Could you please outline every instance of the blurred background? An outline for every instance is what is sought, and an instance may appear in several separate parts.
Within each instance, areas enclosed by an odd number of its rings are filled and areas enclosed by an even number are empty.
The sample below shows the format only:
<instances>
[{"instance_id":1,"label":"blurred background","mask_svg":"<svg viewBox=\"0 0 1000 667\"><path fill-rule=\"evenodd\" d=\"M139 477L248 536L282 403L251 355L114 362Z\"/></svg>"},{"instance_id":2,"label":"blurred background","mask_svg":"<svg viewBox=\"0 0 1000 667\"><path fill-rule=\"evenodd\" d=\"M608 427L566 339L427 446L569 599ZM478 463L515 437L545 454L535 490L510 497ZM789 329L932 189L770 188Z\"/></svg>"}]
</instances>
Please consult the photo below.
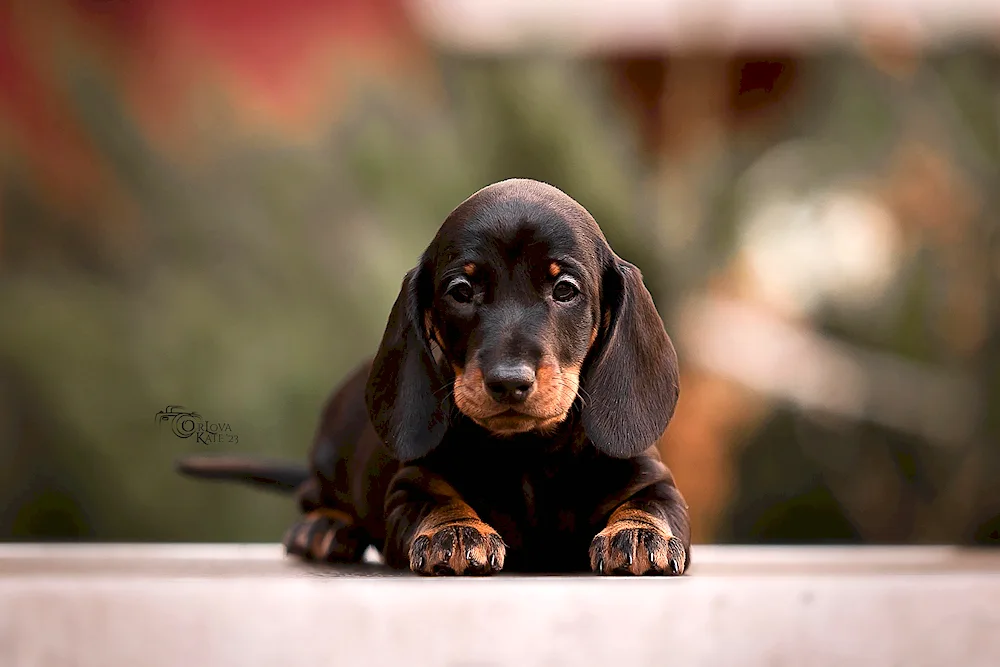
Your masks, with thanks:
<instances>
[{"instance_id":1,"label":"blurred background","mask_svg":"<svg viewBox=\"0 0 1000 667\"><path fill-rule=\"evenodd\" d=\"M515 176L542 179L566 191L593 212L618 254L639 265L681 354L681 404L660 447L691 507L696 542L1000 544L1000 4L992 0L799 3L785 0L623 2L502 0L0 0L0 538L7 540L278 541L297 509L292 499L234 486L186 480L173 473L174 459L190 453L237 453L304 460L323 404L332 388L377 345L400 282L451 208L492 181ZM174 405L196 413L219 437L180 437L158 414Z\"/></svg>"}]
</instances>

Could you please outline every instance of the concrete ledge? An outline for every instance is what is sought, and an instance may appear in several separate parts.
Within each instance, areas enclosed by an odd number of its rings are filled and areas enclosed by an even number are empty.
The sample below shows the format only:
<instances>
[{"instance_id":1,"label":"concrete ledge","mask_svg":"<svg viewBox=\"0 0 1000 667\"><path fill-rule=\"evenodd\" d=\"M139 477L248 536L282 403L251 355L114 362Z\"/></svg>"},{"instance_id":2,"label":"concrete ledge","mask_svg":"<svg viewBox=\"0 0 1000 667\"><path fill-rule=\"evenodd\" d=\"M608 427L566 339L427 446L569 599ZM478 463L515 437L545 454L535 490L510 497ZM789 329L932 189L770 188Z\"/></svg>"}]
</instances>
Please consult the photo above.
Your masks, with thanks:
<instances>
[{"instance_id":1,"label":"concrete ledge","mask_svg":"<svg viewBox=\"0 0 1000 667\"><path fill-rule=\"evenodd\" d=\"M279 546L265 545L0 545L0 665L18 666L301 665L673 665L764 666L888 665L968 667L1000 665L1000 553L946 548L788 548L696 547L690 574L680 579L500 576L490 579L427 579L387 573L376 565L347 568L313 568L283 558Z\"/></svg>"}]
</instances>

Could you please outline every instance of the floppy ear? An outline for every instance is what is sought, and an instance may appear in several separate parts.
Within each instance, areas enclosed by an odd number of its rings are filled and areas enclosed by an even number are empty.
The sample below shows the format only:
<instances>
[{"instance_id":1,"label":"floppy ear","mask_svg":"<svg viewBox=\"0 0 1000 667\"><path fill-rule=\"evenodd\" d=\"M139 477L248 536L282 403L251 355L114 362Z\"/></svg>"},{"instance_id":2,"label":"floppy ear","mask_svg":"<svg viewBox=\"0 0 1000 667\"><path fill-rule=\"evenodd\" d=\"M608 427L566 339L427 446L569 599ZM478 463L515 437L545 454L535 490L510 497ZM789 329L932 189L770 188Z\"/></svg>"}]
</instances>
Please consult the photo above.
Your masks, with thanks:
<instances>
[{"instance_id":1,"label":"floppy ear","mask_svg":"<svg viewBox=\"0 0 1000 667\"><path fill-rule=\"evenodd\" d=\"M665 430L673 414L679 394L679 379L676 353L638 268L612 255L611 265L605 271L602 288L603 314L608 322L597 343L596 354L584 374L583 382L588 398L582 408L582 420L587 436L601 452L617 458L635 457L657 441Z\"/></svg>"},{"instance_id":2,"label":"floppy ear","mask_svg":"<svg viewBox=\"0 0 1000 667\"><path fill-rule=\"evenodd\" d=\"M423 314L429 306L432 298L431 288L427 283L427 271L422 263L407 273L393 307L378 351L372 365L365 394L366 403L371 421L377 433L397 459L404 461L423 457L439 444L447 428L448 398L440 398L435 392L446 383L433 357L423 324Z\"/></svg>"}]
</instances>

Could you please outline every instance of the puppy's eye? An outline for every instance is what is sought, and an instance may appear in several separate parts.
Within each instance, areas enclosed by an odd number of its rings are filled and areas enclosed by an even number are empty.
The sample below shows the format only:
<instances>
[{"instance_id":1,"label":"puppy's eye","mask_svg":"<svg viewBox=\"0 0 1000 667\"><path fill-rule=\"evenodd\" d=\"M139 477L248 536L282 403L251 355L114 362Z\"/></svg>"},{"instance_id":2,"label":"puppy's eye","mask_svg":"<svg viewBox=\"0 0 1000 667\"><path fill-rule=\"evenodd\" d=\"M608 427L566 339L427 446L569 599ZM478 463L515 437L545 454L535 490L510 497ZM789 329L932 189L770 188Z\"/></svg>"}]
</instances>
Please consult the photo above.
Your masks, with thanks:
<instances>
[{"instance_id":1,"label":"puppy's eye","mask_svg":"<svg viewBox=\"0 0 1000 667\"><path fill-rule=\"evenodd\" d=\"M474 293L472 286L467 280L459 279L452 283L447 292L448 295L458 303L468 303L472 300Z\"/></svg>"},{"instance_id":2,"label":"puppy's eye","mask_svg":"<svg viewBox=\"0 0 1000 667\"><path fill-rule=\"evenodd\" d=\"M555 301L562 302L567 302L573 300L579 293L579 289L573 281L564 278L559 280L554 286L552 292L552 296Z\"/></svg>"}]
</instances>

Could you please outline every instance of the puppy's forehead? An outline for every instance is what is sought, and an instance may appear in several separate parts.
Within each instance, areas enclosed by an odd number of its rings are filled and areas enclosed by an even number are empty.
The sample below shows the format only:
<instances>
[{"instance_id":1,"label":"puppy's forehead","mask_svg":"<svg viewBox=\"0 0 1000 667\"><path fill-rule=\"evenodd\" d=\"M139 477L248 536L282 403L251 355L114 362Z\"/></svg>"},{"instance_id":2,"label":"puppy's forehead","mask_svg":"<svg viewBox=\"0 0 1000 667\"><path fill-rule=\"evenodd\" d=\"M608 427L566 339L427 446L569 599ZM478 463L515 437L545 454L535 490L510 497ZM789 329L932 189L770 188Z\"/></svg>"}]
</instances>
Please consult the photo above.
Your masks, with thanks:
<instances>
[{"instance_id":1,"label":"puppy's forehead","mask_svg":"<svg viewBox=\"0 0 1000 667\"><path fill-rule=\"evenodd\" d=\"M446 263L474 258L510 263L539 257L570 258L587 268L599 266L606 243L602 233L591 215L580 204L558 189L536 181L513 179L495 184L477 192L455 209L442 226L438 236L438 258Z\"/></svg>"}]
</instances>

